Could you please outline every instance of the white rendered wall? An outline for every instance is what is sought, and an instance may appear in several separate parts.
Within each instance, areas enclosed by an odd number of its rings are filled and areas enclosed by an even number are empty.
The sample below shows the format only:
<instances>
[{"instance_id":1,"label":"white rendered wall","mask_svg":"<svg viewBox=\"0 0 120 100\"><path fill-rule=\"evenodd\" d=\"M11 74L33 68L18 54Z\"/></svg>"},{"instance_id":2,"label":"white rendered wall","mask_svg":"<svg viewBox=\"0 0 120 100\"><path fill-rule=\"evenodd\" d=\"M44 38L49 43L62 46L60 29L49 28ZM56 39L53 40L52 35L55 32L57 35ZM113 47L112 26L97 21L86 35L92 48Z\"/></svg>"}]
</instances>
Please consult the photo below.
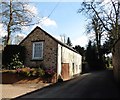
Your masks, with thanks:
<instances>
[{"instance_id":1,"label":"white rendered wall","mask_svg":"<svg viewBox=\"0 0 120 100\"><path fill-rule=\"evenodd\" d=\"M59 43L58 46L58 53L57 66L57 76L60 75L61 75L61 47L62 47Z\"/></svg>"},{"instance_id":2,"label":"white rendered wall","mask_svg":"<svg viewBox=\"0 0 120 100\"><path fill-rule=\"evenodd\" d=\"M72 78L72 76L80 73L81 72L82 62L82 56L79 54L65 47L60 45L59 43L58 45L58 69L57 67L58 75L62 74L61 73L62 68L61 64L64 63L69 63L69 69L70 75ZM73 67L73 62L74 64L74 68ZM73 72L73 68L74 70Z\"/></svg>"}]
</instances>

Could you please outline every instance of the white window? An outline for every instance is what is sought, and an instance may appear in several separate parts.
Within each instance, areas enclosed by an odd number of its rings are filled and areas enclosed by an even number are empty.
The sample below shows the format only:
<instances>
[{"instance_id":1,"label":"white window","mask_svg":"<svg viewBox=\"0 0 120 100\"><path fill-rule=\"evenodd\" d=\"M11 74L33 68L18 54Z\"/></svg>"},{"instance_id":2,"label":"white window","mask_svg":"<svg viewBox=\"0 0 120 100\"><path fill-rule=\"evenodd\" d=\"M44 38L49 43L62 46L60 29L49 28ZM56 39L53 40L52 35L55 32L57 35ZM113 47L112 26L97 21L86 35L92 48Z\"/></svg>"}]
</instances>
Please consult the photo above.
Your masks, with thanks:
<instances>
[{"instance_id":1,"label":"white window","mask_svg":"<svg viewBox=\"0 0 120 100\"><path fill-rule=\"evenodd\" d=\"M39 59L37 60L42 59L43 59L43 42L34 42L33 44L33 48L32 59Z\"/></svg>"}]
</instances>

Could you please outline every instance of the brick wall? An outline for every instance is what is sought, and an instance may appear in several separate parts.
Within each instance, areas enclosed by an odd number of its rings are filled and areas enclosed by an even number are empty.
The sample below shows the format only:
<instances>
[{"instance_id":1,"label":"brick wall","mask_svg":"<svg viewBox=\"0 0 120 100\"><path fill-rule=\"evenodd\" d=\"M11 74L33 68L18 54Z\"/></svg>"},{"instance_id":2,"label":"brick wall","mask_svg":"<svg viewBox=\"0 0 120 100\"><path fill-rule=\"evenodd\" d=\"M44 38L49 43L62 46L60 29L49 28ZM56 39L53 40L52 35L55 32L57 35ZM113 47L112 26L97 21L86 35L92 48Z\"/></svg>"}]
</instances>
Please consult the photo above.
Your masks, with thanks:
<instances>
[{"instance_id":1,"label":"brick wall","mask_svg":"<svg viewBox=\"0 0 120 100\"><path fill-rule=\"evenodd\" d=\"M23 40L20 45L25 46L26 50L26 53L25 66L32 67L37 67L41 65L41 64L45 64L43 65L47 67L53 66L57 67L57 42L42 30L40 28L36 28L33 32L32 30L32 33L29 34L26 39ZM44 43L43 48L43 60L39 61L41 60L38 61L32 60L32 51L33 41L41 41L41 39Z\"/></svg>"},{"instance_id":2,"label":"brick wall","mask_svg":"<svg viewBox=\"0 0 120 100\"><path fill-rule=\"evenodd\" d=\"M113 66L114 76L117 82L120 82L120 38L115 44L113 48L113 50L112 55L113 53L112 60Z\"/></svg>"}]
</instances>

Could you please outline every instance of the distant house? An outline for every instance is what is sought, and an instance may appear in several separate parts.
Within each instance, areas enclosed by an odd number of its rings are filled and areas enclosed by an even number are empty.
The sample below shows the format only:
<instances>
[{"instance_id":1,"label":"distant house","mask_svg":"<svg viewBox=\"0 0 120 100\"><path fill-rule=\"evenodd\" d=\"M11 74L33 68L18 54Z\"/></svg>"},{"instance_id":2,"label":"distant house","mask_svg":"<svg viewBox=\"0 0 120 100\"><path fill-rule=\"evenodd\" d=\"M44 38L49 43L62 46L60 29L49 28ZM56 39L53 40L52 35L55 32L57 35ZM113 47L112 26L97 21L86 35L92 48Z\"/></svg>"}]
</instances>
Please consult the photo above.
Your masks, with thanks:
<instances>
[{"instance_id":1,"label":"distant house","mask_svg":"<svg viewBox=\"0 0 120 100\"><path fill-rule=\"evenodd\" d=\"M72 79L71 78L75 75L77 75L81 73L81 67L82 56L79 54L72 48L65 44L61 42L55 38L39 27L37 27L24 39L23 40L20 44L20 45L25 46L26 50L25 66L34 67L40 67L38 66L43 65L47 67L55 67L57 75L56 76L56 81L60 75L64 80Z\"/></svg>"},{"instance_id":2,"label":"distant house","mask_svg":"<svg viewBox=\"0 0 120 100\"><path fill-rule=\"evenodd\" d=\"M120 37L115 43L113 47L112 55L112 59L113 69L115 80L119 83L120 83ZM120 84L119 84L119 85L120 85Z\"/></svg>"}]
</instances>

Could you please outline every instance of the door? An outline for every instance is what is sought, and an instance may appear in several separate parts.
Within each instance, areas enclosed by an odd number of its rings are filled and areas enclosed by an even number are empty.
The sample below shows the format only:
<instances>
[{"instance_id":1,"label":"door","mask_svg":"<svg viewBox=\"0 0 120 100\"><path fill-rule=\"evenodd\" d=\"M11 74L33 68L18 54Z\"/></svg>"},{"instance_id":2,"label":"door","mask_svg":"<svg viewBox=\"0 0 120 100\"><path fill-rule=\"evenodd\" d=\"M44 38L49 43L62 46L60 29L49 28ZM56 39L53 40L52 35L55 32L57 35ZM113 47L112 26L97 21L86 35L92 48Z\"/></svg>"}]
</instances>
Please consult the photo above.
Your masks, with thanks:
<instances>
[{"instance_id":1,"label":"door","mask_svg":"<svg viewBox=\"0 0 120 100\"><path fill-rule=\"evenodd\" d=\"M63 80L67 80L70 79L69 72L69 63L63 63L62 66L62 72L61 73Z\"/></svg>"}]
</instances>

